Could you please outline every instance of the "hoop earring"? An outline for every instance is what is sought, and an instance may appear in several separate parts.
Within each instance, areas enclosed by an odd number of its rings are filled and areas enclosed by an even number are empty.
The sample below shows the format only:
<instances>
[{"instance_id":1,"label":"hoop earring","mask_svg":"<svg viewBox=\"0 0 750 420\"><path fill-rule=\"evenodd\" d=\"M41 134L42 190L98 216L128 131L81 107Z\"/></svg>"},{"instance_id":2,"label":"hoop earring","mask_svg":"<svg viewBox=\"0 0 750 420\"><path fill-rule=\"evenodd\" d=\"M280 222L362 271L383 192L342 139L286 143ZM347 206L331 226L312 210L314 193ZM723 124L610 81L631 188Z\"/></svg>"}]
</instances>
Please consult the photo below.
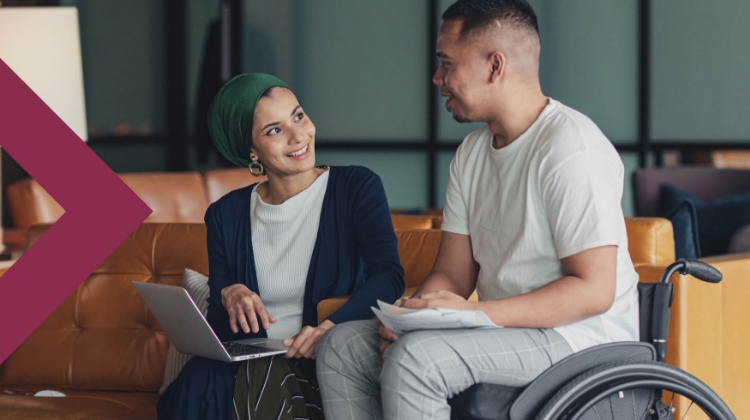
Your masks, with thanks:
<instances>
[{"instance_id":1,"label":"hoop earring","mask_svg":"<svg viewBox=\"0 0 750 420\"><path fill-rule=\"evenodd\" d=\"M258 177L266 175L265 169L264 169L263 165L259 162L257 156L253 155L251 157L251 162L248 167L249 170L252 175ZM258 170L255 173L254 170Z\"/></svg>"}]
</instances>

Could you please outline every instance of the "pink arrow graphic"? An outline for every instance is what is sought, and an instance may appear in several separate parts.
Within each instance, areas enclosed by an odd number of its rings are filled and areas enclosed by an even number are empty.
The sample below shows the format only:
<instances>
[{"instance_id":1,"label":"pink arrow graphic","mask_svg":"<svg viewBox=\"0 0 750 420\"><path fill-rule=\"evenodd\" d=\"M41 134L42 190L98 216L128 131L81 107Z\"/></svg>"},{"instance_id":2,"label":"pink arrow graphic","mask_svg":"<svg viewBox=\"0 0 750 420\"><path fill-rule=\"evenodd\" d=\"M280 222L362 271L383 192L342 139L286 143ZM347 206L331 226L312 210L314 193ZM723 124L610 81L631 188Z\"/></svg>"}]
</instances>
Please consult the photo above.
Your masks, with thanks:
<instances>
[{"instance_id":1,"label":"pink arrow graphic","mask_svg":"<svg viewBox=\"0 0 750 420\"><path fill-rule=\"evenodd\" d=\"M138 226L152 211L103 161L0 59L0 145L65 209L65 213L0 279L0 330L4 333L0 343L0 362L4 361Z\"/></svg>"}]
</instances>

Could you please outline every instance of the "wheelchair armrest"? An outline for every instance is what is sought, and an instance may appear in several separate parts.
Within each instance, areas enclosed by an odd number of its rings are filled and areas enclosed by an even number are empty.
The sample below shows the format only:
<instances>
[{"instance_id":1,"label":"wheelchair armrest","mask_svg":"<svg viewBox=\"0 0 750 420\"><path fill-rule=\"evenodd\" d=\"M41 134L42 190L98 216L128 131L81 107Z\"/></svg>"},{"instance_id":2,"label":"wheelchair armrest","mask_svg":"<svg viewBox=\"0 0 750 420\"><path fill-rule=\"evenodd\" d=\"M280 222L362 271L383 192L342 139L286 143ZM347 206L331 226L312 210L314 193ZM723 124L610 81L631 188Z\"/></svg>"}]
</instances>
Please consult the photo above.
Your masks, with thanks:
<instances>
[{"instance_id":1,"label":"wheelchair armrest","mask_svg":"<svg viewBox=\"0 0 750 420\"><path fill-rule=\"evenodd\" d=\"M565 358L548 369L527 386L515 401L510 410L510 420L523 420L534 418L549 399L562 387L579 375L595 367L616 362L627 362L656 361L656 352L654 347L647 343L637 342L619 342L600 345L575 353Z\"/></svg>"}]
</instances>

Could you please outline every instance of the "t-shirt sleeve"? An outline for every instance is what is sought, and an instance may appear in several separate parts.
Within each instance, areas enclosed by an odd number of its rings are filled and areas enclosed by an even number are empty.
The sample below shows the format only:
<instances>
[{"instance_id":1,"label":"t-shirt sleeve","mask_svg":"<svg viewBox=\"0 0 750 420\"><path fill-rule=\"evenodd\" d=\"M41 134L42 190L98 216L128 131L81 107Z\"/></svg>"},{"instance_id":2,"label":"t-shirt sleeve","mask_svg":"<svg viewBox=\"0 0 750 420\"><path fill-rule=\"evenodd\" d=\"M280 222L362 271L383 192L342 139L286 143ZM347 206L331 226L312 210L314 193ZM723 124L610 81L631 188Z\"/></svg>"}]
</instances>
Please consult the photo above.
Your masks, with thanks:
<instances>
[{"instance_id":1,"label":"t-shirt sleeve","mask_svg":"<svg viewBox=\"0 0 750 420\"><path fill-rule=\"evenodd\" d=\"M545 211L548 217L559 259L590 249L607 245L620 245L620 228L624 221L621 206L621 199L623 183L623 171L621 162L599 152L585 150L574 153L563 160L545 174L540 174L542 195Z\"/></svg>"},{"instance_id":2,"label":"t-shirt sleeve","mask_svg":"<svg viewBox=\"0 0 750 420\"><path fill-rule=\"evenodd\" d=\"M446 201L443 212L443 220L441 230L448 232L469 235L469 231L468 210L462 192L461 183L459 178L458 155L453 158L450 167L450 173L448 185L446 191Z\"/></svg>"}]
</instances>

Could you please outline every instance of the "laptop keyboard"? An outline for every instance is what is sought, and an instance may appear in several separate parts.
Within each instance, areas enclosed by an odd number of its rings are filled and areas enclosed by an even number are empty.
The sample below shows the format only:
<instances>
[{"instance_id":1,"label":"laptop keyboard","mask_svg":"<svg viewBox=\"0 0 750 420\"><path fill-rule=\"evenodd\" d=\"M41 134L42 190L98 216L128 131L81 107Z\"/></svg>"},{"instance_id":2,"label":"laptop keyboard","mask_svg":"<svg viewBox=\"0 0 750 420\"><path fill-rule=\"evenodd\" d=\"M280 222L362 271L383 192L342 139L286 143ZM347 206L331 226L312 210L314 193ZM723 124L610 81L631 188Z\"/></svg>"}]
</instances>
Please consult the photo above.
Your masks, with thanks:
<instances>
[{"instance_id":1,"label":"laptop keyboard","mask_svg":"<svg viewBox=\"0 0 750 420\"><path fill-rule=\"evenodd\" d=\"M270 349L251 345L242 344L235 342L226 342L222 343L231 357L249 355L263 353L270 351L268 350Z\"/></svg>"}]
</instances>

